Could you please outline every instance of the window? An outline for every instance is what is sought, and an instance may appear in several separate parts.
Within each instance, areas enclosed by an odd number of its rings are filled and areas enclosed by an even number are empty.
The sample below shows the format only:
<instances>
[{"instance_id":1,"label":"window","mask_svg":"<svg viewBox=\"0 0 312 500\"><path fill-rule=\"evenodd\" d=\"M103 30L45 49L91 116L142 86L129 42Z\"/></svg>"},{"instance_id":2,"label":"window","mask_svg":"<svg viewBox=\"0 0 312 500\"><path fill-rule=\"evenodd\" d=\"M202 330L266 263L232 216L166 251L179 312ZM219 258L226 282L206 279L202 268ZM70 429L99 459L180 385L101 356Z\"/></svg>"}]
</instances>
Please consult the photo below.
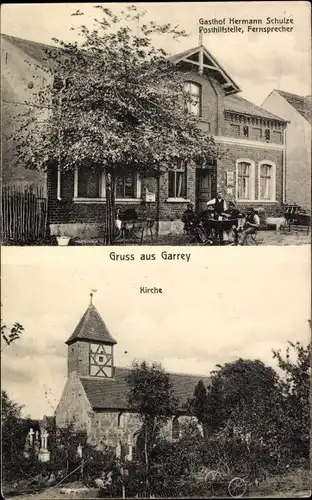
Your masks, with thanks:
<instances>
[{"instance_id":1,"label":"window","mask_svg":"<svg viewBox=\"0 0 312 500\"><path fill-rule=\"evenodd\" d=\"M78 198L97 198L101 197L101 186L102 174L99 170L95 171L93 169L85 167L79 168L78 183Z\"/></svg>"},{"instance_id":2,"label":"window","mask_svg":"<svg viewBox=\"0 0 312 500\"><path fill-rule=\"evenodd\" d=\"M168 174L168 183L169 187L168 198L186 198L186 163L181 161L178 165L170 168Z\"/></svg>"},{"instance_id":3,"label":"window","mask_svg":"<svg viewBox=\"0 0 312 500\"><path fill-rule=\"evenodd\" d=\"M243 201L250 200L254 200L254 188L255 184L254 179L254 163L248 160L237 160L236 177L236 194L237 200L241 200Z\"/></svg>"},{"instance_id":4,"label":"window","mask_svg":"<svg viewBox=\"0 0 312 500\"><path fill-rule=\"evenodd\" d=\"M262 138L262 129L260 128L252 128L252 133L253 139L258 140Z\"/></svg>"},{"instance_id":5,"label":"window","mask_svg":"<svg viewBox=\"0 0 312 500\"><path fill-rule=\"evenodd\" d=\"M248 138L249 136L249 128L248 126L244 126L243 129L243 136Z\"/></svg>"},{"instance_id":6,"label":"window","mask_svg":"<svg viewBox=\"0 0 312 500\"><path fill-rule=\"evenodd\" d=\"M186 82L184 89L189 95L190 96L190 100L186 101L185 104L186 110L190 113L192 113L198 116L201 116L201 86L198 84L191 82Z\"/></svg>"},{"instance_id":7,"label":"window","mask_svg":"<svg viewBox=\"0 0 312 500\"><path fill-rule=\"evenodd\" d=\"M265 139L266 141L270 141L270 129L265 129Z\"/></svg>"},{"instance_id":8,"label":"window","mask_svg":"<svg viewBox=\"0 0 312 500\"><path fill-rule=\"evenodd\" d=\"M175 440L179 439L180 437L180 424L178 418L179 417L174 417L173 421L172 422L172 439Z\"/></svg>"},{"instance_id":9,"label":"window","mask_svg":"<svg viewBox=\"0 0 312 500\"><path fill-rule=\"evenodd\" d=\"M236 137L240 136L240 126L235 124L231 124L230 127L231 131L231 135L232 137Z\"/></svg>"},{"instance_id":10,"label":"window","mask_svg":"<svg viewBox=\"0 0 312 500\"><path fill-rule=\"evenodd\" d=\"M99 356L99 362L102 363L103 363L104 359L103 356Z\"/></svg>"},{"instance_id":11,"label":"window","mask_svg":"<svg viewBox=\"0 0 312 500\"><path fill-rule=\"evenodd\" d=\"M131 173L126 173L122 175L117 175L116 178L116 198L135 198L136 196L136 176L135 172L129 172Z\"/></svg>"},{"instance_id":12,"label":"window","mask_svg":"<svg viewBox=\"0 0 312 500\"><path fill-rule=\"evenodd\" d=\"M272 136L273 143L280 144L282 144L282 133L278 131L273 131Z\"/></svg>"},{"instance_id":13,"label":"window","mask_svg":"<svg viewBox=\"0 0 312 500\"><path fill-rule=\"evenodd\" d=\"M276 168L274 162L263 161L265 162L260 162L259 167L259 199L265 201L275 201L275 176Z\"/></svg>"},{"instance_id":14,"label":"window","mask_svg":"<svg viewBox=\"0 0 312 500\"><path fill-rule=\"evenodd\" d=\"M96 170L86 167L81 167L75 169L74 188L74 199L77 201L81 200L86 202L94 200L105 200L105 172L101 169ZM116 173L115 184L115 196L117 200L139 199L141 195L141 183L137 173L132 171L121 171Z\"/></svg>"},{"instance_id":15,"label":"window","mask_svg":"<svg viewBox=\"0 0 312 500\"><path fill-rule=\"evenodd\" d=\"M125 425L125 414L121 412L118 415L117 419L117 423L118 427L119 427L123 428Z\"/></svg>"}]
</instances>

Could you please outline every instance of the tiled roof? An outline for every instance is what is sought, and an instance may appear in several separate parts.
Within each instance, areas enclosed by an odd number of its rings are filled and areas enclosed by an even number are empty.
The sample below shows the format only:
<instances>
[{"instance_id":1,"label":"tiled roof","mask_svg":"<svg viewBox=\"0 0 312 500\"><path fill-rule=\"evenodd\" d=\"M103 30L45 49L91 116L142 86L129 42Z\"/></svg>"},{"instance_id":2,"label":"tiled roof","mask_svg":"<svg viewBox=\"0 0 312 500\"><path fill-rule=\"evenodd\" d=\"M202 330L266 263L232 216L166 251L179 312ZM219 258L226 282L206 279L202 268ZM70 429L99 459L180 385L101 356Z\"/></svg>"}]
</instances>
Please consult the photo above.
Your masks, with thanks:
<instances>
[{"instance_id":1,"label":"tiled roof","mask_svg":"<svg viewBox=\"0 0 312 500\"><path fill-rule=\"evenodd\" d=\"M224 105L226 110L246 115L255 116L265 118L282 122L287 122L284 119L268 111L261 107L256 105L245 99L239 96L235 95L228 95L230 96L225 96L224 101Z\"/></svg>"},{"instance_id":2,"label":"tiled roof","mask_svg":"<svg viewBox=\"0 0 312 500\"><path fill-rule=\"evenodd\" d=\"M115 367L114 378L79 377L87 397L92 407L96 409L115 409L126 410L128 407L127 399L128 387L126 378L131 369L125 368ZM195 388L200 379L206 386L210 384L210 378L196 375L169 373L170 379L173 385L174 391L179 400L179 405L181 410L189 398L193 396Z\"/></svg>"},{"instance_id":3,"label":"tiled roof","mask_svg":"<svg viewBox=\"0 0 312 500\"><path fill-rule=\"evenodd\" d=\"M289 104L295 108L297 112L303 116L310 123L312 123L312 115L311 96L306 96L306 97L283 91L279 90L276 90L282 97L286 99Z\"/></svg>"},{"instance_id":4,"label":"tiled roof","mask_svg":"<svg viewBox=\"0 0 312 500\"><path fill-rule=\"evenodd\" d=\"M43 65L52 69L53 65L53 60L49 57L48 53L52 51L60 51L60 49L54 46L52 46L12 36L11 35L1 34L1 38L8 41L23 51L27 55L39 63L43 64Z\"/></svg>"},{"instance_id":5,"label":"tiled roof","mask_svg":"<svg viewBox=\"0 0 312 500\"><path fill-rule=\"evenodd\" d=\"M117 343L111 335L102 318L97 310L93 304L90 304L74 331L66 343L69 345L78 340L86 340L98 342L105 342L111 344L115 344Z\"/></svg>"}]
</instances>

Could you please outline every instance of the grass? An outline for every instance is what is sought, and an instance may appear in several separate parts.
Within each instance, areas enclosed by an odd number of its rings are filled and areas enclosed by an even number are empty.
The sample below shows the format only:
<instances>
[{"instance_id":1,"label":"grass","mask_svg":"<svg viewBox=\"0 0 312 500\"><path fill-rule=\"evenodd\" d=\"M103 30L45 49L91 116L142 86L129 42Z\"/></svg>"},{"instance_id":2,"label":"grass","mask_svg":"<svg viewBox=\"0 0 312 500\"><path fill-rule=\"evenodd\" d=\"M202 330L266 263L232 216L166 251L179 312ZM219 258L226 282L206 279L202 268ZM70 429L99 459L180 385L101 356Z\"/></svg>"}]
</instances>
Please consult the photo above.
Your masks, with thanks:
<instances>
[{"instance_id":1,"label":"grass","mask_svg":"<svg viewBox=\"0 0 312 500\"><path fill-rule=\"evenodd\" d=\"M301 498L310 496L311 488L311 472L307 469L296 469L283 474L274 476L270 476L255 489L248 494L250 498L254 497L271 498L273 497L278 498Z\"/></svg>"}]
</instances>

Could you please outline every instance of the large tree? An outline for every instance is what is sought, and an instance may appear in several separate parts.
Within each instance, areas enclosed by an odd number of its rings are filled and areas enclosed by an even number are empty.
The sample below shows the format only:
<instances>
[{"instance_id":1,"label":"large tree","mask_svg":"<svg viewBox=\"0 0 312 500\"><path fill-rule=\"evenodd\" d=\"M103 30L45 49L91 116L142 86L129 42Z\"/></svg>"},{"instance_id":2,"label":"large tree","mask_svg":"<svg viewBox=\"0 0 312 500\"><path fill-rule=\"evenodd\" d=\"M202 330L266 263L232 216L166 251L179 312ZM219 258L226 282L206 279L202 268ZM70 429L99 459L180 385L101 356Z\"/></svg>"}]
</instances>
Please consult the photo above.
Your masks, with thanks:
<instances>
[{"instance_id":1,"label":"large tree","mask_svg":"<svg viewBox=\"0 0 312 500\"><path fill-rule=\"evenodd\" d=\"M143 454L144 458L146 483L147 491L149 490L149 470L151 454L162 426L171 418L175 415L178 405L178 401L174 393L173 387L168 374L165 371L160 364L143 362L141 364L134 362L132 368L127 377L128 391L128 405L131 410L139 415L142 421Z\"/></svg>"},{"instance_id":2,"label":"large tree","mask_svg":"<svg viewBox=\"0 0 312 500\"><path fill-rule=\"evenodd\" d=\"M18 404L10 398L8 394L5 390L1 390L1 419L2 457L3 477L6 479L14 478L14 474L19 473L19 468L23 458L23 453L25 441L23 422L21 412L23 406Z\"/></svg>"},{"instance_id":3,"label":"large tree","mask_svg":"<svg viewBox=\"0 0 312 500\"><path fill-rule=\"evenodd\" d=\"M227 363L222 366L218 365L211 375L211 382L207 389L207 394L203 389L202 384L198 384L194 396L189 402L190 408L204 428L207 447L212 460L236 464L238 454L241 460L253 464L256 454L258 458L264 454L264 450L276 449L278 442L279 404L278 375L274 370L258 360L250 360L240 359L234 362Z\"/></svg>"},{"instance_id":4,"label":"large tree","mask_svg":"<svg viewBox=\"0 0 312 500\"><path fill-rule=\"evenodd\" d=\"M105 243L110 244L113 240L116 171L124 172L129 169L134 170L143 176L150 175L158 177L171 165L181 161L202 163L210 159L215 158L217 154L213 139L201 130L198 117L187 112L185 103L193 98L184 90L184 74L169 60L167 52L154 46L153 40L156 35L170 36L174 38L186 36L184 31L170 24L160 25L152 21L144 23L141 19L145 13L139 13L136 7L128 6L117 15L104 6L98 6L100 19L94 19L94 29L89 29L83 24L78 31L80 42L68 43L54 38L59 50L47 51L50 70L54 77L54 85L37 93L37 107L51 110L50 116L43 121L42 115L31 115L31 125L25 126L17 138L18 161L27 168L38 169L59 168L64 172L81 166L105 172L106 192ZM140 23L140 32L133 32L129 26L135 21Z\"/></svg>"},{"instance_id":5,"label":"large tree","mask_svg":"<svg viewBox=\"0 0 312 500\"><path fill-rule=\"evenodd\" d=\"M311 427L310 422L310 416L311 412L310 401L311 373L311 343L304 345L299 342L293 342L289 341L285 352L278 350L273 350L273 356L277 359L279 368L282 372L279 385L281 396L281 417L280 428L281 440L283 447L283 452L288 462L297 462L309 466L309 448Z\"/></svg>"}]
</instances>

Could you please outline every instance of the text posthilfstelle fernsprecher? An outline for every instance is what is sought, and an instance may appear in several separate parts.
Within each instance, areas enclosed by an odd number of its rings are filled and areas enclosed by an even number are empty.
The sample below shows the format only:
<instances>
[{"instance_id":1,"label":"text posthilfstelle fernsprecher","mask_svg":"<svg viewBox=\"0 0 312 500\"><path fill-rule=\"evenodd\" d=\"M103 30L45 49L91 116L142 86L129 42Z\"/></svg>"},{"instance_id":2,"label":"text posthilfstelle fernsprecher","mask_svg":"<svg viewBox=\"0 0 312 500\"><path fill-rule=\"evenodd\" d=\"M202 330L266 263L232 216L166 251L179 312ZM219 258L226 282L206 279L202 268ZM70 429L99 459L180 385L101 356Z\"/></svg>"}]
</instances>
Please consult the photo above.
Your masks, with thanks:
<instances>
[{"instance_id":1,"label":"text posthilfstelle fernsprecher","mask_svg":"<svg viewBox=\"0 0 312 500\"><path fill-rule=\"evenodd\" d=\"M247 33L262 33L266 34L279 33L288 33L293 31L294 27L294 19L291 17L272 17L244 19L240 18L232 17L214 18L199 18L198 22L199 26L199 33L206 34L223 34L238 33L242 34Z\"/></svg>"}]
</instances>

